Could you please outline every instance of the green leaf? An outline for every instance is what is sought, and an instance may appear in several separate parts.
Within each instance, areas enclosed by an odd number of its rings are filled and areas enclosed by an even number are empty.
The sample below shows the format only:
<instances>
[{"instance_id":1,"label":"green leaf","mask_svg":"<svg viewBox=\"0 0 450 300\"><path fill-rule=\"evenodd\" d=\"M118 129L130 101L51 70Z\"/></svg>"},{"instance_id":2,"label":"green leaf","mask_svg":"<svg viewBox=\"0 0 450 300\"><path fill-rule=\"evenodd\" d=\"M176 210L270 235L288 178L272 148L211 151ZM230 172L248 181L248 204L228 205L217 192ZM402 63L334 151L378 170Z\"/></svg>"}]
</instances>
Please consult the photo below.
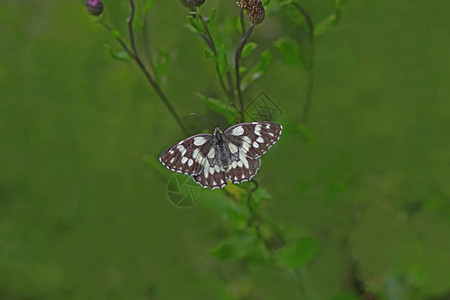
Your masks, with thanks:
<instances>
[{"instance_id":1,"label":"green leaf","mask_svg":"<svg viewBox=\"0 0 450 300\"><path fill-rule=\"evenodd\" d=\"M305 264L315 257L319 249L319 245L318 241L314 238L310 237L301 237L297 242L293 244L289 244L283 248L280 252L279 257L279 261L285 266L289 268L297 268Z\"/></svg>"},{"instance_id":2,"label":"green leaf","mask_svg":"<svg viewBox=\"0 0 450 300\"><path fill-rule=\"evenodd\" d=\"M314 137L312 133L304 124L300 124L298 127L298 129L308 144L314 144L315 140L314 141Z\"/></svg>"},{"instance_id":3,"label":"green leaf","mask_svg":"<svg viewBox=\"0 0 450 300\"><path fill-rule=\"evenodd\" d=\"M229 104L221 100L215 98L207 97L200 93L199 93L197 94L201 101L212 111L218 114L222 114L225 110L226 106ZM230 106L225 113L224 118L229 122L231 122L235 120L238 116L238 112L235 106Z\"/></svg>"},{"instance_id":4,"label":"green leaf","mask_svg":"<svg viewBox=\"0 0 450 300\"><path fill-rule=\"evenodd\" d=\"M300 47L298 43L292 39L287 37L282 37L277 41L275 42L275 46L282 56L287 64L297 66L301 64L304 64L305 60L301 51Z\"/></svg>"},{"instance_id":5,"label":"green leaf","mask_svg":"<svg viewBox=\"0 0 450 300\"><path fill-rule=\"evenodd\" d=\"M143 13L147 12L148 11L153 7L156 2L156 0L146 0L143 7Z\"/></svg>"},{"instance_id":6,"label":"green leaf","mask_svg":"<svg viewBox=\"0 0 450 300\"><path fill-rule=\"evenodd\" d=\"M112 36L117 39L120 38L120 32L118 30L114 29L112 29L111 32Z\"/></svg>"},{"instance_id":7,"label":"green leaf","mask_svg":"<svg viewBox=\"0 0 450 300\"><path fill-rule=\"evenodd\" d=\"M236 235L220 243L215 249L211 251L211 255L220 260L237 260L243 258L247 255L255 251L257 244L254 235L240 234L242 235Z\"/></svg>"},{"instance_id":8,"label":"green leaf","mask_svg":"<svg viewBox=\"0 0 450 300\"><path fill-rule=\"evenodd\" d=\"M113 59L119 60L122 61L129 61L131 58L129 54L125 51L115 51L110 45L106 44L104 46L108 51Z\"/></svg>"},{"instance_id":9,"label":"green leaf","mask_svg":"<svg viewBox=\"0 0 450 300\"><path fill-rule=\"evenodd\" d=\"M213 53L209 48L205 48L204 51L204 56L205 58L213 60L215 62L217 62L217 60Z\"/></svg>"},{"instance_id":10,"label":"green leaf","mask_svg":"<svg viewBox=\"0 0 450 300\"><path fill-rule=\"evenodd\" d=\"M267 201L271 199L271 197L270 195L265 188L263 188L259 187L252 195L251 202L252 208L256 211L258 211L262 202L263 201Z\"/></svg>"},{"instance_id":11,"label":"green leaf","mask_svg":"<svg viewBox=\"0 0 450 300\"><path fill-rule=\"evenodd\" d=\"M227 73L228 69L228 63L225 46L226 45L222 44L217 49L217 55L219 71L221 76L223 76Z\"/></svg>"},{"instance_id":12,"label":"green leaf","mask_svg":"<svg viewBox=\"0 0 450 300\"><path fill-rule=\"evenodd\" d=\"M248 56L257 48L257 44L252 42L248 42L244 47L242 51L241 58L244 58Z\"/></svg>"},{"instance_id":13,"label":"green leaf","mask_svg":"<svg viewBox=\"0 0 450 300\"><path fill-rule=\"evenodd\" d=\"M195 30L196 31L201 34L206 34L206 31L202 23L198 18L194 18L193 16L189 16L188 19L188 20L190 24Z\"/></svg>"},{"instance_id":14,"label":"green leaf","mask_svg":"<svg viewBox=\"0 0 450 300\"><path fill-rule=\"evenodd\" d=\"M216 15L216 8L213 8L208 18L207 23L210 23L211 22L215 19Z\"/></svg>"},{"instance_id":15,"label":"green leaf","mask_svg":"<svg viewBox=\"0 0 450 300\"><path fill-rule=\"evenodd\" d=\"M240 16L237 17L236 27L239 33L242 34L243 34L243 30Z\"/></svg>"},{"instance_id":16,"label":"green leaf","mask_svg":"<svg viewBox=\"0 0 450 300\"><path fill-rule=\"evenodd\" d=\"M314 30L314 37L316 38L321 36L328 32L336 22L337 21L336 14L331 14L317 25Z\"/></svg>"},{"instance_id":17,"label":"green leaf","mask_svg":"<svg viewBox=\"0 0 450 300\"><path fill-rule=\"evenodd\" d=\"M260 58L256 65L248 72L245 75L242 79L242 83L241 84L242 90L244 90L252 83L258 79L262 77L269 67L272 61L272 54L267 50L262 53Z\"/></svg>"},{"instance_id":18,"label":"green leaf","mask_svg":"<svg viewBox=\"0 0 450 300\"><path fill-rule=\"evenodd\" d=\"M283 10L289 20L295 25L299 26L305 23L305 19L302 13L297 9L289 5L285 5L284 7L283 5Z\"/></svg>"},{"instance_id":19,"label":"green leaf","mask_svg":"<svg viewBox=\"0 0 450 300\"><path fill-rule=\"evenodd\" d=\"M156 45L157 53L157 58L155 62L155 71L157 75L158 79L163 76L168 74L170 70L170 54L159 45Z\"/></svg>"}]
</instances>

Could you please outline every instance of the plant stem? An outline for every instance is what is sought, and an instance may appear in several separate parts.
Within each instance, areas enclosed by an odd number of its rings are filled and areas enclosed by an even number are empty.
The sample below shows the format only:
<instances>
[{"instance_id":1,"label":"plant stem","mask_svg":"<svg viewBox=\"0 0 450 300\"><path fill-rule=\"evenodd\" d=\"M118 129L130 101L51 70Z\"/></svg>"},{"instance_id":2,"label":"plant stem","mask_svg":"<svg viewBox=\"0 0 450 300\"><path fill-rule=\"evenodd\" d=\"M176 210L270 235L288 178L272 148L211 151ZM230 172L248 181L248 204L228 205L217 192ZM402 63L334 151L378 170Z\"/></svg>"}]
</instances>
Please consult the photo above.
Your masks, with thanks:
<instances>
[{"instance_id":1,"label":"plant stem","mask_svg":"<svg viewBox=\"0 0 450 300\"><path fill-rule=\"evenodd\" d=\"M241 6L240 15L240 19L242 31L243 34L246 30L245 25L244 14L244 10Z\"/></svg>"},{"instance_id":2,"label":"plant stem","mask_svg":"<svg viewBox=\"0 0 450 300\"><path fill-rule=\"evenodd\" d=\"M240 106L240 112L241 122L245 122L244 100L243 97L241 88L240 67L240 62L242 51L252 32L255 25L251 23L247 31L243 37L242 38L236 50L235 57L235 62L236 84L236 89L237 89Z\"/></svg>"},{"instance_id":3,"label":"plant stem","mask_svg":"<svg viewBox=\"0 0 450 300\"><path fill-rule=\"evenodd\" d=\"M304 8L299 5L299 4L294 2L293 4L296 8L304 17L309 30L309 34L311 46L310 47L310 55L308 65L308 74L309 72L308 81L308 85L306 97L306 101L301 114L300 121L301 124L306 124L308 117L311 105L313 92L314 82L314 60L315 48L314 41L315 43L314 30L314 24L311 17Z\"/></svg>"},{"instance_id":4,"label":"plant stem","mask_svg":"<svg viewBox=\"0 0 450 300\"><path fill-rule=\"evenodd\" d=\"M223 79L223 77L220 71L219 65L218 62L218 55L216 46L213 38L207 24L202 16L199 8L197 8L196 12L198 17L202 23L206 33L206 35L199 33L213 53L214 57L216 58L216 62L215 64L220 84L224 92L227 97L232 98L233 94L232 81L229 80L231 77L229 70L227 70L227 75L229 87L227 88Z\"/></svg>"},{"instance_id":5,"label":"plant stem","mask_svg":"<svg viewBox=\"0 0 450 300\"><path fill-rule=\"evenodd\" d=\"M181 120L171 103L158 84L146 67L139 56L136 45L135 40L133 28L133 21L135 13L135 5L134 0L130 0L131 11L128 20L127 19L128 25L129 37L131 49L125 43L119 35L116 39L122 47L127 53L137 64L157 94L163 102L176 121L183 133L187 135L189 134L189 132L184 125ZM111 27L102 21L101 23L108 31L112 31Z\"/></svg>"}]
</instances>

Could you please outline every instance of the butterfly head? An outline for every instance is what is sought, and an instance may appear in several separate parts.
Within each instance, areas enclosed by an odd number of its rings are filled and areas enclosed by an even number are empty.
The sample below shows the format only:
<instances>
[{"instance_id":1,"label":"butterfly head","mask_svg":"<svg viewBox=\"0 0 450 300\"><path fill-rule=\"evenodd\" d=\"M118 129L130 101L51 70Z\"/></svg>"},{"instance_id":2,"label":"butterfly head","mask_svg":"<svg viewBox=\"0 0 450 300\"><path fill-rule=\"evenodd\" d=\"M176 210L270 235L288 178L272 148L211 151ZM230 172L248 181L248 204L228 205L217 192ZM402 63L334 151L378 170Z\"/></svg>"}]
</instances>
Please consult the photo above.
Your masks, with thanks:
<instances>
[{"instance_id":1,"label":"butterfly head","mask_svg":"<svg viewBox=\"0 0 450 300\"><path fill-rule=\"evenodd\" d=\"M214 133L214 137L217 143L222 144L223 142L223 138L222 131L217 127L216 126Z\"/></svg>"}]
</instances>

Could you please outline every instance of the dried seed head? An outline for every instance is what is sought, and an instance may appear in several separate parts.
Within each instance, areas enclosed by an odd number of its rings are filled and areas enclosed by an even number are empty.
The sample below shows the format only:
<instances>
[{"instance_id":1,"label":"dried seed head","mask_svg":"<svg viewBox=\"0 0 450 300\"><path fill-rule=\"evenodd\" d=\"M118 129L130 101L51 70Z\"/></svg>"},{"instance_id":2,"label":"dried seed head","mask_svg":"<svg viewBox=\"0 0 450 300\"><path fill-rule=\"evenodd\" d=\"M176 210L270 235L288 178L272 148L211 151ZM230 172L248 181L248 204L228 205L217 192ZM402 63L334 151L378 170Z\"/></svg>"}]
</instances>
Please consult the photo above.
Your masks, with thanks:
<instances>
[{"instance_id":1,"label":"dried seed head","mask_svg":"<svg viewBox=\"0 0 450 300\"><path fill-rule=\"evenodd\" d=\"M193 7L200 6L204 4L205 0L180 0L183 5L187 7Z\"/></svg>"},{"instance_id":2,"label":"dried seed head","mask_svg":"<svg viewBox=\"0 0 450 300\"><path fill-rule=\"evenodd\" d=\"M265 10L261 0L242 0L238 2L237 1L237 5L246 10L248 20L255 25L260 23L264 21L265 15Z\"/></svg>"},{"instance_id":3,"label":"dried seed head","mask_svg":"<svg viewBox=\"0 0 450 300\"><path fill-rule=\"evenodd\" d=\"M87 8L87 11L92 15L97 16L101 14L103 12L104 8L104 4L99 0L88 0L86 4Z\"/></svg>"}]
</instances>

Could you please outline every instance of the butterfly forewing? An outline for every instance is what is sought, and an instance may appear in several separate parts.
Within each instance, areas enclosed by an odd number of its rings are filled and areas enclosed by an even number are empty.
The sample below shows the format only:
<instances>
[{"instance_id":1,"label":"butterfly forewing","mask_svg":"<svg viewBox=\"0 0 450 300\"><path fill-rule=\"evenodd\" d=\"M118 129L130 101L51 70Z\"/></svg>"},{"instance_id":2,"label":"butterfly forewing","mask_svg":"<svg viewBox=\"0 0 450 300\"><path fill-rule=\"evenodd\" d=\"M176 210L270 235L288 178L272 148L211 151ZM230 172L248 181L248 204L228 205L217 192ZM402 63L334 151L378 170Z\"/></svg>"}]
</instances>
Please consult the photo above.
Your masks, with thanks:
<instances>
[{"instance_id":1,"label":"butterfly forewing","mask_svg":"<svg viewBox=\"0 0 450 300\"><path fill-rule=\"evenodd\" d=\"M190 137L172 146L163 153L159 159L164 166L173 171L193 176L198 174L203 171L203 166L208 152L212 146L213 138L212 134L199 134Z\"/></svg>"},{"instance_id":2,"label":"butterfly forewing","mask_svg":"<svg viewBox=\"0 0 450 300\"><path fill-rule=\"evenodd\" d=\"M250 123L243 123L234 125L228 128L224 132L224 138L230 143L243 151L250 158L259 158L269 150L279 139L282 131L281 125L271 122L252 122ZM230 150L234 150L234 146L230 146Z\"/></svg>"}]
</instances>

